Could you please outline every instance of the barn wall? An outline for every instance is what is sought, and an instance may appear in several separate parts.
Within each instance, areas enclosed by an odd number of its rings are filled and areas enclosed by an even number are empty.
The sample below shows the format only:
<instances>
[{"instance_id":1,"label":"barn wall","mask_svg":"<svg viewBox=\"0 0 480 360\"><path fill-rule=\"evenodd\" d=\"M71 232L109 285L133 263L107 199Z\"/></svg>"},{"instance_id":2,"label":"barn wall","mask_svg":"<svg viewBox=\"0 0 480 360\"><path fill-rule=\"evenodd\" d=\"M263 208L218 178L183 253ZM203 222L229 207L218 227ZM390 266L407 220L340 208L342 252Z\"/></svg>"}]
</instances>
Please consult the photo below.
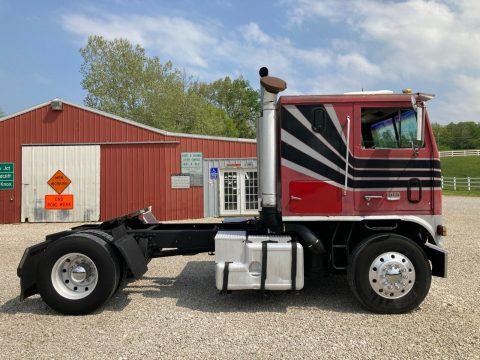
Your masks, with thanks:
<instances>
[{"instance_id":1,"label":"barn wall","mask_svg":"<svg viewBox=\"0 0 480 360\"><path fill-rule=\"evenodd\" d=\"M165 141L173 143L110 145L101 145L101 220L127 213L147 205L152 205L158 218L167 219L197 218L203 216L203 187L173 190L169 187L171 174L180 172L180 153L201 151L204 158L215 157L252 157L256 155L255 144L250 142L229 141L164 135L68 104L64 103L62 111L52 111L49 105L44 106L0 122L0 162L15 162L15 190L0 191L0 223L20 222L21 204L21 180L22 176L21 147L28 144L64 144L147 141Z\"/></svg>"}]
</instances>

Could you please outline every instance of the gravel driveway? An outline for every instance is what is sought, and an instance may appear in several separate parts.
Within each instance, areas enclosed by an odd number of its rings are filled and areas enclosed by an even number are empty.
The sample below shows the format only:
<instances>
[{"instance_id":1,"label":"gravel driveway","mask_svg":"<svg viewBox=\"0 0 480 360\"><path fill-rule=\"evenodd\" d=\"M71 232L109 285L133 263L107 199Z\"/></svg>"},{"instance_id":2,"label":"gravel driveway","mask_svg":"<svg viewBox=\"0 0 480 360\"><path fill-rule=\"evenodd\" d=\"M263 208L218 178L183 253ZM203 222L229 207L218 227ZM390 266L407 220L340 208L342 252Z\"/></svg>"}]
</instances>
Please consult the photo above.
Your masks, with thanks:
<instances>
[{"instance_id":1,"label":"gravel driveway","mask_svg":"<svg viewBox=\"0 0 480 360\"><path fill-rule=\"evenodd\" d=\"M316 286L311 285L297 295L281 292L270 293L266 298L252 291L222 296L215 290L213 257L206 255L167 258L152 260L145 278L130 284L112 298L104 308L89 316L77 317L61 316L49 309L37 295L19 303L19 282L16 276L16 269L24 248L39 241L46 234L68 228L66 224L0 225L1 250L0 258L0 358L105 358L114 359L137 358L195 358L218 357L234 359L267 358L335 358L344 359L365 358L380 359L389 357L404 359L433 358L480 359L480 280L477 262L480 258L480 230L479 226L480 198L446 197L444 201L445 222L448 228L447 247L450 252L449 275L447 279L434 278L429 296L417 311L402 315L375 315L364 311L350 294L345 277L334 276L320 280Z\"/></svg>"}]
</instances>

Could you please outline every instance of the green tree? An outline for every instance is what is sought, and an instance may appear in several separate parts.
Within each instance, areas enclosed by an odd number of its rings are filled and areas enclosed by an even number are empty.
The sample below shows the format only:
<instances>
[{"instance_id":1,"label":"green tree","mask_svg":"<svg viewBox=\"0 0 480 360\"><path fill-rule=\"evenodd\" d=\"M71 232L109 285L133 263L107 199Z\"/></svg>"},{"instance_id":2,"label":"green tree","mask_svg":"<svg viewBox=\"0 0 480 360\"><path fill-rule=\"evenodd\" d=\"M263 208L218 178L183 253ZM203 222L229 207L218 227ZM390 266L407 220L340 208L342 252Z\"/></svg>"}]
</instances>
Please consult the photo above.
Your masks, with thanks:
<instances>
[{"instance_id":1,"label":"green tree","mask_svg":"<svg viewBox=\"0 0 480 360\"><path fill-rule=\"evenodd\" d=\"M237 137L239 133L233 121L225 111L214 106L197 93L191 90L193 82L185 73L173 67L171 62L161 63L158 57L148 57L142 47L138 45L132 45L127 39L117 39L110 41L98 36L90 36L86 46L79 50L84 60L80 70L83 77L82 86L88 92L84 101L85 105L166 130L172 131Z\"/></svg>"},{"instance_id":2,"label":"green tree","mask_svg":"<svg viewBox=\"0 0 480 360\"><path fill-rule=\"evenodd\" d=\"M252 88L248 81L242 77L232 80L229 76L215 81L211 83L196 83L192 90L197 92L209 102L216 107L224 110L233 121L241 137L251 138L255 136L255 127L256 119L260 116L261 106L258 91Z\"/></svg>"},{"instance_id":3,"label":"green tree","mask_svg":"<svg viewBox=\"0 0 480 360\"><path fill-rule=\"evenodd\" d=\"M5 115L5 114L0 107L0 117L4 117Z\"/></svg>"},{"instance_id":4,"label":"green tree","mask_svg":"<svg viewBox=\"0 0 480 360\"><path fill-rule=\"evenodd\" d=\"M441 150L451 150L474 149L480 148L480 124L473 122L460 122L458 123L451 123L445 126L438 124L432 124L432 128L439 148Z\"/></svg>"}]
</instances>

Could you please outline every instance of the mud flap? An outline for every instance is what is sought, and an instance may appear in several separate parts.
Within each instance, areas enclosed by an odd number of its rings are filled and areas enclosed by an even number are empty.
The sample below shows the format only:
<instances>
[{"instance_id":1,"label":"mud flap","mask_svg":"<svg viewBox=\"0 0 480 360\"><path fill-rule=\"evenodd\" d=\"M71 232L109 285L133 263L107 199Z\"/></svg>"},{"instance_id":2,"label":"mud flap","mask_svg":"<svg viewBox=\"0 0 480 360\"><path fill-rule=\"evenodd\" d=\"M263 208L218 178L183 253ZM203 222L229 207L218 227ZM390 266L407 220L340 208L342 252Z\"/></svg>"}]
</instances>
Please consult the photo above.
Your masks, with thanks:
<instances>
[{"instance_id":1,"label":"mud flap","mask_svg":"<svg viewBox=\"0 0 480 360\"><path fill-rule=\"evenodd\" d=\"M43 242L30 247L25 250L19 265L17 269L17 275L20 279L20 285L21 289L20 294L20 300L22 301L26 298L33 295L38 293L36 282L37 266L43 255L44 251L47 247L48 243L47 242Z\"/></svg>"},{"instance_id":2,"label":"mud flap","mask_svg":"<svg viewBox=\"0 0 480 360\"><path fill-rule=\"evenodd\" d=\"M139 278L148 271L147 262L144 254L143 254L139 245L132 235L128 234L124 225L122 225L112 230L112 235L114 238L113 244L118 250L121 254L125 262L135 278Z\"/></svg>"},{"instance_id":3,"label":"mud flap","mask_svg":"<svg viewBox=\"0 0 480 360\"><path fill-rule=\"evenodd\" d=\"M431 262L432 266L432 275L434 276L447 278L448 253L446 250L435 245L429 243L425 243L423 247L425 251L427 256Z\"/></svg>"}]
</instances>

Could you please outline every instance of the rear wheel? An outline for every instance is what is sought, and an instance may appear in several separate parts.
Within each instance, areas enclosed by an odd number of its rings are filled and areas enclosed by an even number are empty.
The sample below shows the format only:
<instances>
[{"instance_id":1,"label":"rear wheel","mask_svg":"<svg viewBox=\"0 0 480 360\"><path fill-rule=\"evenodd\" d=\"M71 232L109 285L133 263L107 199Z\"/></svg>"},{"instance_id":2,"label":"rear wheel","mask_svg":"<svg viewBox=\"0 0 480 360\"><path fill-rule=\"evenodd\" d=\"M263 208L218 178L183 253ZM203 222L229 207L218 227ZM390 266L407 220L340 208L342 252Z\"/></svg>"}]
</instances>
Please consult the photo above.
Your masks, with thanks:
<instances>
[{"instance_id":1,"label":"rear wheel","mask_svg":"<svg viewBox=\"0 0 480 360\"><path fill-rule=\"evenodd\" d=\"M425 298L429 290L431 282L431 271L428 259L420 246L406 237L396 234L378 234L365 239L355 248L350 257L347 274L350 287L355 296L366 309L378 313L404 313L415 309Z\"/></svg>"},{"instance_id":2,"label":"rear wheel","mask_svg":"<svg viewBox=\"0 0 480 360\"><path fill-rule=\"evenodd\" d=\"M117 287L120 276L120 267L117 257L107 242L92 234L73 234L58 240L49 245L39 266L39 271L37 275L37 283L39 292L45 302L55 310L65 314L84 314L89 313L100 307L103 303L111 297Z\"/></svg>"}]
</instances>

